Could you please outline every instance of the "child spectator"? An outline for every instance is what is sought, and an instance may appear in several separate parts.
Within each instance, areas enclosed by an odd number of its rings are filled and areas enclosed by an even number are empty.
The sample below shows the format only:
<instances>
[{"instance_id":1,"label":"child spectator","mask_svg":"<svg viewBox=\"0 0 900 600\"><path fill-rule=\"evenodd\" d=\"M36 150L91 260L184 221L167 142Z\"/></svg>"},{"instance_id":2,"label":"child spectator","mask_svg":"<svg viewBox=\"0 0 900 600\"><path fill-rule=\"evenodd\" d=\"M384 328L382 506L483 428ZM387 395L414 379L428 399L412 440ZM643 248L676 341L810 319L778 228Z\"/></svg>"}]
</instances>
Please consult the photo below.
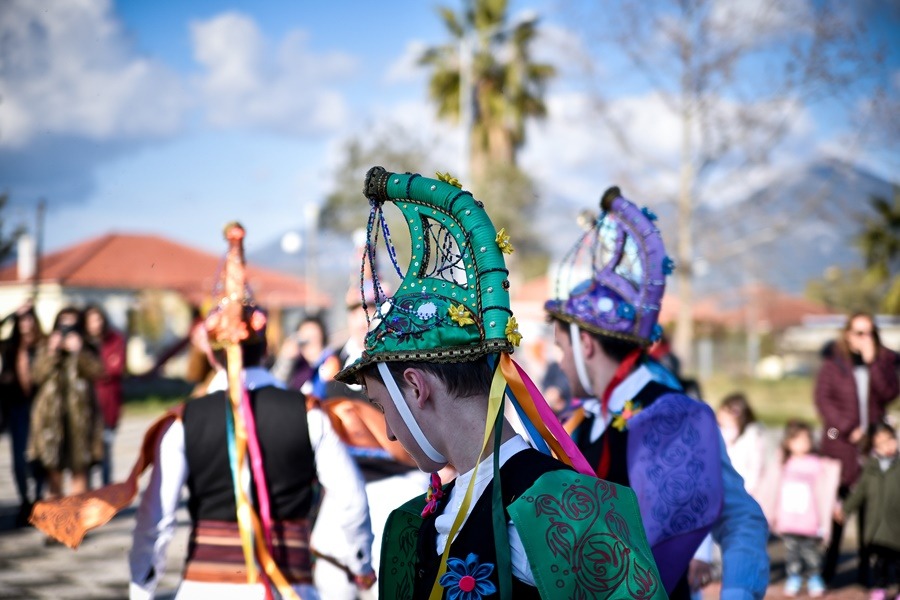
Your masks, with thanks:
<instances>
[{"instance_id":1,"label":"child spectator","mask_svg":"<svg viewBox=\"0 0 900 600\"><path fill-rule=\"evenodd\" d=\"M733 466L743 479L746 491L756 499L764 470L766 455L765 435L762 425L758 423L746 397L743 393L737 392L725 397L717 411L717 420L726 445L726 449Z\"/></svg>"},{"instance_id":2,"label":"child spectator","mask_svg":"<svg viewBox=\"0 0 900 600\"><path fill-rule=\"evenodd\" d=\"M794 597L799 593L805 573L807 590L811 598L824 596L825 587L821 572L823 538L829 533L840 469L838 462L822 457L814 453L812 426L799 420L792 420L787 423L782 444L783 461L778 479L777 494L770 516L773 531L784 540L786 554L787 578L784 589L785 596Z\"/></svg>"},{"instance_id":3,"label":"child spectator","mask_svg":"<svg viewBox=\"0 0 900 600\"><path fill-rule=\"evenodd\" d=\"M878 423L871 428L869 438L872 454L865 465L859 481L841 508L835 510L835 520L842 522L845 515L853 513L864 506L865 518L864 543L868 548L869 555L875 555L874 586L870 593L870 600L882 600L886 598L886 588L892 583L889 571L900 569L900 472L898 461L898 444L895 430L887 423Z\"/></svg>"}]
</instances>

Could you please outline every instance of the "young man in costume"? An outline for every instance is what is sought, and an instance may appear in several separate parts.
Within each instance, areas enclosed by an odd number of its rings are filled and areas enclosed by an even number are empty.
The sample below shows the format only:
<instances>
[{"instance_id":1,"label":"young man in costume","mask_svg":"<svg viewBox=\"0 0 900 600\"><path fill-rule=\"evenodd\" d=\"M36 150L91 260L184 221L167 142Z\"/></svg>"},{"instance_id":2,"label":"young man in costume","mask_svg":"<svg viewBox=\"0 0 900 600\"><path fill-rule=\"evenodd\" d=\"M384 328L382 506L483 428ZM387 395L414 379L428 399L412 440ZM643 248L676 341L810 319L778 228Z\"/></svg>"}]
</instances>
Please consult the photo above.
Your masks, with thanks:
<instances>
[{"instance_id":1,"label":"young man in costume","mask_svg":"<svg viewBox=\"0 0 900 600\"><path fill-rule=\"evenodd\" d=\"M660 382L663 378L644 350L663 333L657 321L666 278L675 265L668 258L652 212L639 209L620 195L618 188L610 188L601 199L601 215L567 255L559 275L555 299L546 304L563 357L561 364L577 396L589 398L566 426L598 477L632 488L636 493L645 529L666 589L672 598L689 598L691 592L709 583L709 570L691 559L710 532L723 549L722 599L763 598L768 580L767 523L757 503L745 492L742 480L730 464L711 408Z\"/></svg>"},{"instance_id":2,"label":"young man in costume","mask_svg":"<svg viewBox=\"0 0 900 600\"><path fill-rule=\"evenodd\" d=\"M341 502L340 518L347 538L354 547L354 563L345 565L363 588L375 581L370 565L371 531L362 477L322 411L307 408L303 395L287 390L260 365L266 350L266 314L252 302L245 280L242 227L234 222L225 229L229 247L216 295L220 301L205 321L212 343L226 367L211 380L208 395L191 400L157 422L145 436L143 454L127 483L107 487L81 504L96 510L79 510L78 517L100 511L104 516L86 524L67 543L76 546L85 530L102 523L132 500L141 471L151 462L154 468L139 508L130 557L130 598L152 598L165 569L167 547L175 528L175 513L184 485L189 490L188 509L193 523L183 580L177 599L234 598L319 598L312 582L309 515L314 499L314 479ZM54 522L53 507L39 507L32 520L43 529Z\"/></svg>"},{"instance_id":3,"label":"young man in costume","mask_svg":"<svg viewBox=\"0 0 900 600\"><path fill-rule=\"evenodd\" d=\"M364 303L372 322L361 358L337 375L341 381L364 384L368 398L383 410L389 436L400 441L423 471L433 473L429 492L393 511L385 528L380 574L380 597L395 599L563 598L661 598L665 595L639 519L634 494L625 488L596 479L532 383L510 355L521 337L509 307L509 282L503 254L513 250L505 230L496 231L481 204L447 175L435 180L411 174L392 174L377 166L368 172L364 189L371 206L365 262L375 266L378 241L382 235L394 271L402 280L392 298L383 292L377 268L372 268L375 303ZM405 273L399 264L383 209L392 205L400 211L411 236L411 258ZM461 473L455 481L443 487L435 472L450 463ZM514 413L542 454L515 432L504 416ZM564 463L548 457L550 448Z\"/></svg>"}]
</instances>

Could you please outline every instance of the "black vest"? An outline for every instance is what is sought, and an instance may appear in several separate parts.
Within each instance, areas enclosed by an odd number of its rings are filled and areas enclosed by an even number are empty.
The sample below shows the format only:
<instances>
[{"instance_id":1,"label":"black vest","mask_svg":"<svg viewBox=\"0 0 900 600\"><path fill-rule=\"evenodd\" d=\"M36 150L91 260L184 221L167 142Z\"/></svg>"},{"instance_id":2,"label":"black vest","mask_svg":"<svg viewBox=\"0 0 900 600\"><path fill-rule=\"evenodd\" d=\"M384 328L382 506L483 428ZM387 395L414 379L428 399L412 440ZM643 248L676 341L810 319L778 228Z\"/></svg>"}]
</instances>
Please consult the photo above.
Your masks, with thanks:
<instances>
[{"instance_id":1,"label":"black vest","mask_svg":"<svg viewBox=\"0 0 900 600\"><path fill-rule=\"evenodd\" d=\"M477 555L479 564L489 563L496 566L490 578L499 591L498 577L494 544L492 510L492 490L496 480L492 480L485 489L451 546L448 557L455 557L464 561L471 552ZM529 449L520 452L509 458L500 470L502 500L505 508L509 506L513 501L530 488L539 477L547 472L570 468L564 464L536 450ZM424 520L419 533L413 598L427 600L436 577L441 556L436 553L436 538L435 519L446 507L450 492L455 484L455 480L445 487L445 492L437 511ZM514 599L540 599L537 588L528 585L512 576L512 592ZM506 522L510 520L509 513L505 511Z\"/></svg>"},{"instance_id":2,"label":"black vest","mask_svg":"<svg viewBox=\"0 0 900 600\"><path fill-rule=\"evenodd\" d=\"M310 511L313 496L312 485L316 473L313 451L310 443L304 396L300 393L271 387L264 387L250 392L250 402L254 413L270 500L271 513L274 520L294 520L306 518ZM230 410L229 401L223 391L187 401L184 411L185 450L189 471L187 484L190 492L188 508L193 521L206 520L237 521L233 482L229 461L226 425L226 410Z\"/></svg>"},{"instance_id":3,"label":"black vest","mask_svg":"<svg viewBox=\"0 0 900 600\"><path fill-rule=\"evenodd\" d=\"M596 470L603 455L605 440L608 440L608 450L610 454L610 463L609 470L605 479L611 482L630 487L627 464L628 429L621 431L609 426L595 442L590 442L590 433L594 420L594 416L588 416L573 433L572 437L590 465ZM663 395L674 392L674 390L655 381L651 381L639 392L633 400L639 403L642 408L646 408ZM670 595L670 600L690 599L691 595L686 572Z\"/></svg>"}]
</instances>

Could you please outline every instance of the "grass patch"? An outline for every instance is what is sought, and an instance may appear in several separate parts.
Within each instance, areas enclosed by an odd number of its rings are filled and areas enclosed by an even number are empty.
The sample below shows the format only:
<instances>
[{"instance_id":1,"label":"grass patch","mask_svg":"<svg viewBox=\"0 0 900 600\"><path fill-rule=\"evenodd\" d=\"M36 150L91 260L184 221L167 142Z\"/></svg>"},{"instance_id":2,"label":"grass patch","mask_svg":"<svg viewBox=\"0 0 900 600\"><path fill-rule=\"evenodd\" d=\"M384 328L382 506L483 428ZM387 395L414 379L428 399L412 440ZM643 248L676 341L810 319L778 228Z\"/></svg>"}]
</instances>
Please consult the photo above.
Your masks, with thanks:
<instances>
[{"instance_id":1,"label":"grass patch","mask_svg":"<svg viewBox=\"0 0 900 600\"><path fill-rule=\"evenodd\" d=\"M179 379L159 378L140 378L136 377L127 379L123 382L124 402L123 410L126 415L144 415L161 413L189 397L194 385Z\"/></svg>"},{"instance_id":2,"label":"grass patch","mask_svg":"<svg viewBox=\"0 0 900 600\"><path fill-rule=\"evenodd\" d=\"M744 392L758 419L769 426L782 426L791 418L799 418L815 424L819 423L813 396L815 381L813 377L791 377L775 381L766 381L743 377L732 377L724 375L716 375L702 382L702 390L705 401L716 409L725 396L733 392Z\"/></svg>"},{"instance_id":3,"label":"grass patch","mask_svg":"<svg viewBox=\"0 0 900 600\"><path fill-rule=\"evenodd\" d=\"M170 408L186 399L186 396L175 397L154 395L150 395L145 397L136 397L128 399L123 406L123 412L125 416L143 416L163 413Z\"/></svg>"}]
</instances>

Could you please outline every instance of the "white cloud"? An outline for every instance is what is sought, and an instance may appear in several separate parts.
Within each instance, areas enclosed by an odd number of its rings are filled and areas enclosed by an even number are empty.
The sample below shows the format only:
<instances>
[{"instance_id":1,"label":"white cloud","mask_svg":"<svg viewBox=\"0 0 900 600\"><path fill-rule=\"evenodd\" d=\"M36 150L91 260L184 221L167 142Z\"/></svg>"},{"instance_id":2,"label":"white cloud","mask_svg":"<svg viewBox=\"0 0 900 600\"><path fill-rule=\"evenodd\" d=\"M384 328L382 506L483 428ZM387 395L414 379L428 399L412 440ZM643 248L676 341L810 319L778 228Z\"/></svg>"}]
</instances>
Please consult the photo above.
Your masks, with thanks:
<instances>
[{"instance_id":1,"label":"white cloud","mask_svg":"<svg viewBox=\"0 0 900 600\"><path fill-rule=\"evenodd\" d=\"M412 40L407 43L402 54L392 63L388 67L384 78L386 83L391 84L404 84L416 81L423 77L426 71L418 62L428 47L422 40Z\"/></svg>"},{"instance_id":2,"label":"white cloud","mask_svg":"<svg viewBox=\"0 0 900 600\"><path fill-rule=\"evenodd\" d=\"M582 92L552 93L548 98L548 119L541 123L532 123L528 129L528 144L522 155L522 166L544 186L545 196L567 198L582 206L593 205L604 188L613 183L621 184L633 196L655 204L673 199L678 194L682 128L681 122L658 95L649 93L619 98L608 103L602 116L593 98ZM711 171L700 200L716 204L722 204L742 198L810 158L816 130L807 109L795 103L780 107L778 112L766 105L739 105L719 98L717 107L723 124L720 134L735 133L733 120L739 108L750 109L752 113L781 115L789 128L768 161L751 162L750 166L741 166L747 161L738 153L727 154ZM760 133L752 129L744 134L755 144L762 143L751 139Z\"/></svg>"},{"instance_id":3,"label":"white cloud","mask_svg":"<svg viewBox=\"0 0 900 600\"><path fill-rule=\"evenodd\" d=\"M270 45L251 18L237 12L228 12L208 20L190 24L195 58L205 69L196 81L208 119L215 126L226 127L256 126L301 135L332 131L340 127L349 114L343 95L330 85L354 71L356 64L351 56L336 52L317 55L308 48L308 34L298 30L291 32L277 46Z\"/></svg>"},{"instance_id":4,"label":"white cloud","mask_svg":"<svg viewBox=\"0 0 900 600\"><path fill-rule=\"evenodd\" d=\"M710 19L711 29L714 39L726 40L732 44L745 44L754 46L769 40L800 31L808 30L812 22L812 8L807 0L716 0L712 5Z\"/></svg>"},{"instance_id":5,"label":"white cloud","mask_svg":"<svg viewBox=\"0 0 900 600\"><path fill-rule=\"evenodd\" d=\"M544 185L545 195L568 198L584 206L593 205L604 188L615 182L634 190L634 196L654 197L673 183L673 169L676 164L680 139L678 122L655 95L625 97L611 102L607 108L617 126L612 129L599 113L593 99L582 92L567 92L548 96L548 120L530 125L528 130L529 142L522 156L522 165ZM620 139L614 131L621 131Z\"/></svg>"},{"instance_id":6,"label":"white cloud","mask_svg":"<svg viewBox=\"0 0 900 600\"><path fill-rule=\"evenodd\" d=\"M76 0L48 3L8 0L4 2L0 30L0 147L22 147L40 135L70 135L103 141L118 138L152 137L170 134L178 129L189 100L178 77L163 65L135 54L129 46L108 0Z\"/></svg>"}]
</instances>

